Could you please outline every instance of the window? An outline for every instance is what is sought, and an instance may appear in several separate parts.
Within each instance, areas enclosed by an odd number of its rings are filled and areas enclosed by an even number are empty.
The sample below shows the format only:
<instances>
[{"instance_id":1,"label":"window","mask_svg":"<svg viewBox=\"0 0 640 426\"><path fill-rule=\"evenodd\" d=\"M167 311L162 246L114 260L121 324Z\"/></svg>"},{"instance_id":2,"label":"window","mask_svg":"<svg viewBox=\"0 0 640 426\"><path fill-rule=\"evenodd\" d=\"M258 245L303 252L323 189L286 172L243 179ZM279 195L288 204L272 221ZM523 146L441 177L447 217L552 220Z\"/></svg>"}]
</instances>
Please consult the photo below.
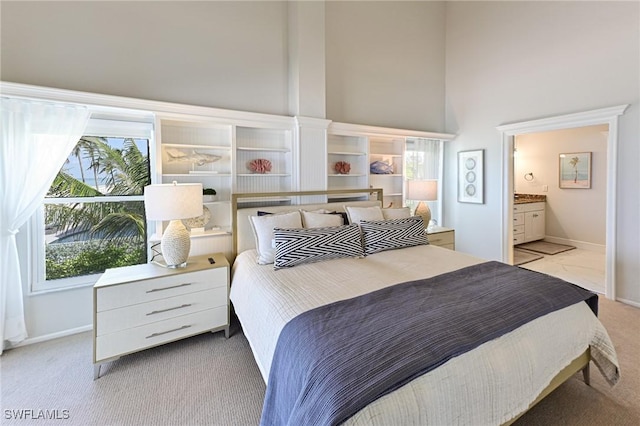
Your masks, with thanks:
<instances>
[{"instance_id":1,"label":"window","mask_svg":"<svg viewBox=\"0 0 640 426\"><path fill-rule=\"evenodd\" d=\"M86 130L53 182L41 208L32 220L31 243L35 248L32 269L32 291L42 291L80 285L93 284L105 269L147 262L147 230L144 208L143 188L150 183L150 172L149 147L152 140L151 124L97 119L92 119Z\"/></svg>"},{"instance_id":2,"label":"window","mask_svg":"<svg viewBox=\"0 0 640 426\"><path fill-rule=\"evenodd\" d=\"M442 196L443 168L443 141L435 139L415 138L408 138L406 142L405 151L405 178L409 180L418 179L433 179L438 180L438 200L426 202L431 210L432 214L432 220L437 224L442 226L442 204L440 200ZM406 205L413 210L420 200L406 200Z\"/></svg>"}]
</instances>

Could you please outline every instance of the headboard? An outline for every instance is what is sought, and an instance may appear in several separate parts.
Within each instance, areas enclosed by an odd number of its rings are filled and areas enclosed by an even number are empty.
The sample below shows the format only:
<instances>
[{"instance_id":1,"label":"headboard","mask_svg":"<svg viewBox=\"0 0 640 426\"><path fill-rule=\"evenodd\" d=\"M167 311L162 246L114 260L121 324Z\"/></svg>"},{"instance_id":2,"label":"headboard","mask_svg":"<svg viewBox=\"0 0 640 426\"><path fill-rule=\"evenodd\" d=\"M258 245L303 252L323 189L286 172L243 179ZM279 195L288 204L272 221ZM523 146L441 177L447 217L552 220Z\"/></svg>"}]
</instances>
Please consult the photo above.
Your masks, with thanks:
<instances>
[{"instance_id":1,"label":"headboard","mask_svg":"<svg viewBox=\"0 0 640 426\"><path fill-rule=\"evenodd\" d=\"M344 206L380 206L383 195L383 190L379 188L371 189L348 189L320 191L303 191L268 193L236 193L231 195L232 215L233 256L248 249L255 248L255 241L249 218L257 215L258 210L272 213L283 212L301 209L310 210L325 209L339 211L344 211ZM296 199L324 196L328 197L335 196L347 196L351 194L355 197L365 194L374 194L374 200L348 201L337 201L321 203L307 203L303 204L293 203ZM258 202L267 201L277 197L292 197L292 204L243 208L238 208L239 200Z\"/></svg>"}]
</instances>

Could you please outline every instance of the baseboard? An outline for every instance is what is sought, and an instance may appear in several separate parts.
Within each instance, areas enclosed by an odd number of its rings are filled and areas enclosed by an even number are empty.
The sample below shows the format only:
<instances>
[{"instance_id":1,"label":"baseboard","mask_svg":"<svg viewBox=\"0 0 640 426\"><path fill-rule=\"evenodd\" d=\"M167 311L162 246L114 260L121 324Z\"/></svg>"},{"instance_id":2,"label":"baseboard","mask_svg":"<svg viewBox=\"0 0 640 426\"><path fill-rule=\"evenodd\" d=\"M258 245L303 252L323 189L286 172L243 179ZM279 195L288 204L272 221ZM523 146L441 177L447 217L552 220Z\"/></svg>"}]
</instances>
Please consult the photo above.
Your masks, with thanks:
<instances>
[{"instance_id":1,"label":"baseboard","mask_svg":"<svg viewBox=\"0 0 640 426\"><path fill-rule=\"evenodd\" d=\"M606 245L604 245L575 240L563 238L549 236L545 236L544 241L550 242L552 243L568 245L576 247L576 248L604 254L606 253Z\"/></svg>"},{"instance_id":2,"label":"baseboard","mask_svg":"<svg viewBox=\"0 0 640 426\"><path fill-rule=\"evenodd\" d=\"M94 325L90 324L85 326L79 327L45 335L32 338L28 338L18 344L12 346L12 348L29 345L68 336L92 330Z\"/></svg>"},{"instance_id":3,"label":"baseboard","mask_svg":"<svg viewBox=\"0 0 640 426\"><path fill-rule=\"evenodd\" d=\"M616 301L627 304L631 306L633 306L637 308L640 308L640 303L633 301L625 299L620 298L616 298Z\"/></svg>"}]
</instances>

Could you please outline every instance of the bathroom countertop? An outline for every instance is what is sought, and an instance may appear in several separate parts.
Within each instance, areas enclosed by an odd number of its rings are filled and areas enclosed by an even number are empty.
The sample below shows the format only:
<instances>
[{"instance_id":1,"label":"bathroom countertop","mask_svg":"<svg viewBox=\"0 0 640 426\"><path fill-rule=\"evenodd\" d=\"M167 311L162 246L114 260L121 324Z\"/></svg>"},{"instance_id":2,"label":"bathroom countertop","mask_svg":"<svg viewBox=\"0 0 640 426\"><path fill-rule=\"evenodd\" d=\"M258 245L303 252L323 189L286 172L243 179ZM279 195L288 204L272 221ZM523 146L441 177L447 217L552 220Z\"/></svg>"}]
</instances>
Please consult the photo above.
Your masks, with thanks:
<instances>
[{"instance_id":1,"label":"bathroom countertop","mask_svg":"<svg viewBox=\"0 0 640 426\"><path fill-rule=\"evenodd\" d=\"M514 204L520 204L540 202L546 202L546 195L530 194L524 194L516 193L518 194L514 194Z\"/></svg>"}]
</instances>

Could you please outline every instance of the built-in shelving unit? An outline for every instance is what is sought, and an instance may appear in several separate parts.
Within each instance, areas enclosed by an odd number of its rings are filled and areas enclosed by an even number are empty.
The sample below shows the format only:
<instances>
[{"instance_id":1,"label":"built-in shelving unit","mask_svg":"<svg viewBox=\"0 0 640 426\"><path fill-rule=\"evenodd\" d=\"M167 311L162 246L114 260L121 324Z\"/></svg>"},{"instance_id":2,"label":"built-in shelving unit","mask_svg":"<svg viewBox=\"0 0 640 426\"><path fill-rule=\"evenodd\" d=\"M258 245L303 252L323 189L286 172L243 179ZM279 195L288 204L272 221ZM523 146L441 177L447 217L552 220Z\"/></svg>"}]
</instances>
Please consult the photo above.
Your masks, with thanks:
<instances>
[{"instance_id":1,"label":"built-in shelving unit","mask_svg":"<svg viewBox=\"0 0 640 426\"><path fill-rule=\"evenodd\" d=\"M235 126L235 151L236 157L235 162L236 172L235 176L234 192L239 193L270 192L291 191L293 179L292 154L293 146L292 129L288 123L280 127L273 126L259 127ZM251 170L251 163L255 160L264 160L270 163L270 170L262 172ZM247 205L252 200L242 200Z\"/></svg>"},{"instance_id":2,"label":"built-in shelving unit","mask_svg":"<svg viewBox=\"0 0 640 426\"><path fill-rule=\"evenodd\" d=\"M156 120L156 178L154 183L201 183L204 188L214 188L217 194L212 201L203 201L203 213L204 231L195 229L191 232L192 242L191 255L218 251L231 253L231 208L230 201L232 193L274 192L289 191L293 189L294 173L293 162L293 118L245 113L231 113L223 117L180 114L157 115ZM270 164L270 170L251 170L250 162L261 159ZM156 224L155 235L160 236L169 222ZM290 198L280 197L269 202L283 204L290 203ZM242 200L246 205L251 205L252 200Z\"/></svg>"},{"instance_id":3,"label":"built-in shelving unit","mask_svg":"<svg viewBox=\"0 0 640 426\"><path fill-rule=\"evenodd\" d=\"M384 199L383 204L386 208L390 206L399 207L403 206L404 200L404 161L405 137L385 136L373 136L369 138L369 163L370 167L369 184L373 187L384 189ZM374 173L371 165L375 162L386 164L392 173L378 174Z\"/></svg>"},{"instance_id":4,"label":"built-in shelving unit","mask_svg":"<svg viewBox=\"0 0 640 426\"><path fill-rule=\"evenodd\" d=\"M156 182L169 183L175 181L179 183L201 183L203 187L215 189L216 194L214 201L203 201L203 216L204 232L192 232L192 254L217 251L227 251L231 244L231 228L230 205L233 171L233 126L205 118L188 116L166 116L158 115L156 122L157 152L157 168L159 176ZM151 238L152 242L160 236L168 223L156 224L156 235Z\"/></svg>"},{"instance_id":5,"label":"built-in shelving unit","mask_svg":"<svg viewBox=\"0 0 640 426\"><path fill-rule=\"evenodd\" d=\"M352 129L339 125L330 125L327 140L327 189L352 189L365 188L369 187L368 180L368 138L363 135L359 135ZM336 164L340 162L348 163L350 168L349 173L339 173L336 169ZM336 195L331 197L329 201L336 200L341 200L354 199L353 195L345 196ZM369 194L364 194L356 199L366 199Z\"/></svg>"},{"instance_id":6,"label":"built-in shelving unit","mask_svg":"<svg viewBox=\"0 0 640 426\"><path fill-rule=\"evenodd\" d=\"M327 189L383 188L384 192L383 206L402 207L405 203L405 181L408 177L406 168L405 155L407 141L414 139L433 139L441 141L452 139L454 135L353 124L332 122L329 126L326 146L327 158ZM371 163L377 161L382 162L388 166L390 173L381 174L371 173ZM334 166L339 161L345 161L350 163L351 169L348 174L340 174L335 171ZM370 194L364 194L360 199L367 199ZM339 195L331 198L340 199Z\"/></svg>"}]
</instances>

